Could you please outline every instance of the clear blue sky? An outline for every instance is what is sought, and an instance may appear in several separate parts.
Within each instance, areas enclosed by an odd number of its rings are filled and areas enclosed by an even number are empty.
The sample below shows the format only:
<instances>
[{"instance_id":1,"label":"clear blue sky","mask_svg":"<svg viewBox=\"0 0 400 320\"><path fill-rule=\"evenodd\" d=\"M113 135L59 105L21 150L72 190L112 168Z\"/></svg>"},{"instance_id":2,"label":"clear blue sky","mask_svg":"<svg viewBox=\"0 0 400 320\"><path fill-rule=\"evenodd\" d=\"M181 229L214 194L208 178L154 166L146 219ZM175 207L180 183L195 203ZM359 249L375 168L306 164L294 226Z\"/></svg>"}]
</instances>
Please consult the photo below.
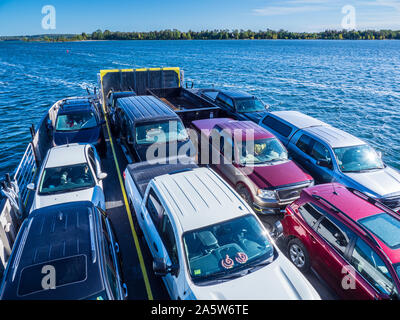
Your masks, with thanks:
<instances>
[{"instance_id":1,"label":"clear blue sky","mask_svg":"<svg viewBox=\"0 0 400 320\"><path fill-rule=\"evenodd\" d=\"M175 28L185 31L190 29L194 30L215 29L249 29L256 30L269 28L274 29L285 29L291 31L321 31L327 29L342 29L341 22L343 17L342 8L346 5L352 5L356 10L356 29L381 29L385 28L400 29L400 0L243 0L140 0L98 0L94 1L84 0L0 0L0 35L22 35L52 33L71 33L92 32L98 29L116 31L145 31ZM41 12L44 5L53 5L56 10L56 30L42 30L41 21L44 16Z\"/></svg>"}]
</instances>

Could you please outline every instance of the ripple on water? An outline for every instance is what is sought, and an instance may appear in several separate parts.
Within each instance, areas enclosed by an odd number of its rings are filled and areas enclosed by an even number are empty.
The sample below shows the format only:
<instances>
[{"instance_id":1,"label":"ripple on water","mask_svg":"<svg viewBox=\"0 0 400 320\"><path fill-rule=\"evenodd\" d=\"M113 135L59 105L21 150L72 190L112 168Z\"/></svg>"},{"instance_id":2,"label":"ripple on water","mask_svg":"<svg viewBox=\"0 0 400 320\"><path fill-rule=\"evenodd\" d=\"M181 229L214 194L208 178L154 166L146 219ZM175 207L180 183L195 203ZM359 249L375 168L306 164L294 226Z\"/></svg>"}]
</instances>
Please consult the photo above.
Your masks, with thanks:
<instances>
[{"instance_id":1,"label":"ripple on water","mask_svg":"<svg viewBox=\"0 0 400 320\"><path fill-rule=\"evenodd\" d=\"M111 42L39 43L0 43L0 108L2 123L0 130L0 147L2 158L0 165L0 174L12 170L18 162L29 140L29 127L31 123L38 123L51 104L64 97L86 94L86 86L92 91L97 84L97 73L100 69L138 67L179 66L185 70L186 79L192 80L197 88L214 85L218 87L235 88L248 91L260 97L271 106L272 110L294 109L318 118L364 139L383 152L385 161L399 169L400 123L400 67L400 42L390 41L381 42L325 41L134 41L115 41Z\"/></svg>"}]
</instances>

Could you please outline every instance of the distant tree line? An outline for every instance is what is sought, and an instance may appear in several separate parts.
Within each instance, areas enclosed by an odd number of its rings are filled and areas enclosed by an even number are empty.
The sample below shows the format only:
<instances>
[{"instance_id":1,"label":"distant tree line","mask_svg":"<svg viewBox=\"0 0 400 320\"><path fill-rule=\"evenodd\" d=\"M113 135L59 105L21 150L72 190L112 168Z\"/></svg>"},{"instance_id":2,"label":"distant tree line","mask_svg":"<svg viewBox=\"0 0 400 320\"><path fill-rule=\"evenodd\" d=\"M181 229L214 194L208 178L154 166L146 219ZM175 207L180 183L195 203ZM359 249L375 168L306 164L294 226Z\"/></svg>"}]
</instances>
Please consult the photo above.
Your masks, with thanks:
<instances>
[{"instance_id":1,"label":"distant tree line","mask_svg":"<svg viewBox=\"0 0 400 320\"><path fill-rule=\"evenodd\" d=\"M240 39L308 39L345 40L383 40L388 39L393 40L395 39L400 40L400 31L388 30L364 30L366 31L349 30L328 30L321 32L310 33L308 32L291 32L283 30L276 31L268 29L264 31L240 30L220 30L190 31L184 32L175 29L171 30L167 30L144 32L121 32L117 31L113 32L108 30L97 30L90 34L83 33L77 35L75 34L61 35L52 34L46 35L12 37L0 37L0 40L46 41L51 42L75 41L90 40L217 40Z\"/></svg>"}]
</instances>

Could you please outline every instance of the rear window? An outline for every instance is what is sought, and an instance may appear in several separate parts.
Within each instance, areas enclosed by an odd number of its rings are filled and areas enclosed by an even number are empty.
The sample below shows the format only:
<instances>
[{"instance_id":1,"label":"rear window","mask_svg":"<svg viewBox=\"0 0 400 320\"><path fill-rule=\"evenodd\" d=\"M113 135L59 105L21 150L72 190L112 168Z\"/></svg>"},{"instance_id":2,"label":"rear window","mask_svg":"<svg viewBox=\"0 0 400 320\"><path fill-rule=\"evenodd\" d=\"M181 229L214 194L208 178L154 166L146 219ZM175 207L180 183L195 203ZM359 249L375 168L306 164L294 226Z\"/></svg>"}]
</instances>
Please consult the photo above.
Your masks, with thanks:
<instances>
[{"instance_id":1,"label":"rear window","mask_svg":"<svg viewBox=\"0 0 400 320\"><path fill-rule=\"evenodd\" d=\"M289 126L280 121L269 116L266 116L263 120L262 122L267 126L281 135L288 138L292 131L292 128Z\"/></svg>"},{"instance_id":2,"label":"rear window","mask_svg":"<svg viewBox=\"0 0 400 320\"><path fill-rule=\"evenodd\" d=\"M46 275L52 274L48 270L45 266L49 266L54 268L55 278L55 287L57 287L82 281L86 279L87 275L87 264L85 255L78 255L76 256L46 262L26 267L22 270L18 290L18 295L21 296L27 295L35 292L39 292L45 290L42 285L42 281ZM42 270L47 270L47 271L42 272Z\"/></svg>"},{"instance_id":3,"label":"rear window","mask_svg":"<svg viewBox=\"0 0 400 320\"><path fill-rule=\"evenodd\" d=\"M400 220L397 219L388 214L384 213L380 213L366 218L361 219L357 222L359 222L389 247L392 249L400 248Z\"/></svg>"}]
</instances>

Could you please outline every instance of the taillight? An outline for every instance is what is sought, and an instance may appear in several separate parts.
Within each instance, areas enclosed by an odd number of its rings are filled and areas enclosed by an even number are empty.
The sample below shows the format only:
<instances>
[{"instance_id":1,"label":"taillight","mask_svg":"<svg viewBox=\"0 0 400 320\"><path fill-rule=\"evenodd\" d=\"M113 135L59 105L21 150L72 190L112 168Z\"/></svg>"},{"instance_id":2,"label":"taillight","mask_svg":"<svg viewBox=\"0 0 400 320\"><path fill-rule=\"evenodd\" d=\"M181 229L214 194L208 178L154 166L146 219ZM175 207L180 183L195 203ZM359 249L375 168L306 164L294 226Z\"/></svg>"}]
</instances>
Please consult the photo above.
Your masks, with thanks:
<instances>
[{"instance_id":1,"label":"taillight","mask_svg":"<svg viewBox=\"0 0 400 320\"><path fill-rule=\"evenodd\" d=\"M123 175L124 181L126 178L126 174L124 170Z\"/></svg>"},{"instance_id":2,"label":"taillight","mask_svg":"<svg viewBox=\"0 0 400 320\"><path fill-rule=\"evenodd\" d=\"M285 215L288 216L292 216L293 214L293 213L292 209L288 206L287 206L285 211Z\"/></svg>"}]
</instances>

